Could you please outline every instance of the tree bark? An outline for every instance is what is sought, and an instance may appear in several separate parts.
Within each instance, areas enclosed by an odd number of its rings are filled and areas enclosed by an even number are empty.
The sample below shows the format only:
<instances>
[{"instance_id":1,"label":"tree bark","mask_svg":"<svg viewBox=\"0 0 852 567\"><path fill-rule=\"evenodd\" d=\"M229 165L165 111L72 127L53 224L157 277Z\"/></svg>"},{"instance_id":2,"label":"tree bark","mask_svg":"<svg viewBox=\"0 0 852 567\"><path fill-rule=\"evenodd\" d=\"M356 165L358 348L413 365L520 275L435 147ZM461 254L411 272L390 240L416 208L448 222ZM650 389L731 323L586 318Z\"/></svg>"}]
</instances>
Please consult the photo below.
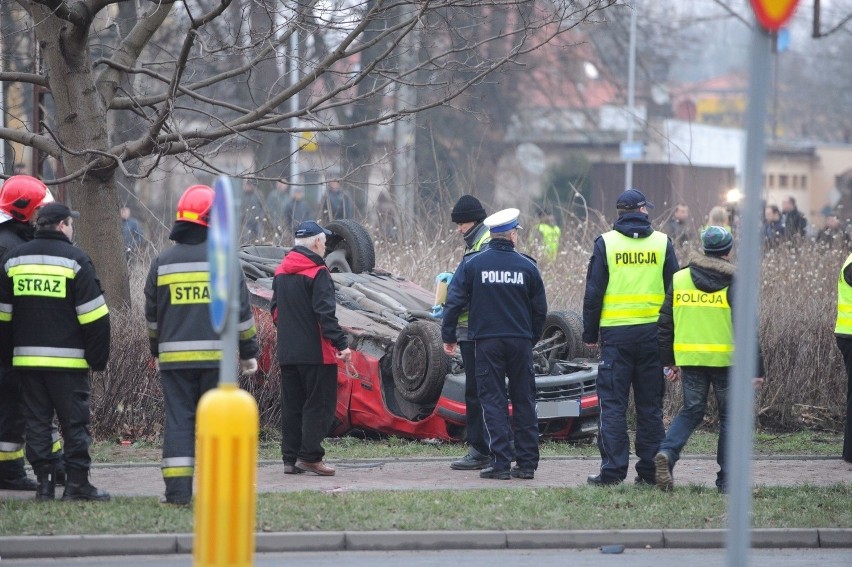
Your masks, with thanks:
<instances>
[{"instance_id":1,"label":"tree bark","mask_svg":"<svg viewBox=\"0 0 852 567\"><path fill-rule=\"evenodd\" d=\"M34 18L41 20L41 25L36 27L36 36L43 54L57 115L56 136L62 146L61 159L66 171L75 171L85 166L95 155L92 151L108 152L108 141L106 111L95 85L88 49L88 30L52 17L44 6L32 4ZM123 241L117 213L119 207L113 180L113 168L93 171L88 175L67 184L72 206L80 211L81 217L76 223L76 239L79 246L91 256L102 285L107 303L112 309L130 305L130 297L126 262L123 251Z\"/></svg>"}]
</instances>

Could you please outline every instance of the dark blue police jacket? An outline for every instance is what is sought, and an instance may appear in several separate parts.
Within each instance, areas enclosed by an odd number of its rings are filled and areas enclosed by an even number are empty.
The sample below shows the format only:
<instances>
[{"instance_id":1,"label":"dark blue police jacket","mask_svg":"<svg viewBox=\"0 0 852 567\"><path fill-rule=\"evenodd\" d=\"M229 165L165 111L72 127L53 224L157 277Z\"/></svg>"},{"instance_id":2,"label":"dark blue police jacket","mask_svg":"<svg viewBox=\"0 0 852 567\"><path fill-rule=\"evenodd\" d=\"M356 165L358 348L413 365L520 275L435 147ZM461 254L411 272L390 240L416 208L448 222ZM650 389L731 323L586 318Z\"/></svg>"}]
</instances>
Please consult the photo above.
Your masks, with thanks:
<instances>
[{"instance_id":1,"label":"dark blue police jacket","mask_svg":"<svg viewBox=\"0 0 852 567\"><path fill-rule=\"evenodd\" d=\"M469 304L469 315L468 338L472 340L488 338L526 338L536 342L542 332L547 311L547 301L543 282L534 260L517 252L512 242L504 239L494 239L480 252L467 255L456 271L450 284L444 310L442 328L442 339L444 343L456 343L456 327L459 316Z\"/></svg>"},{"instance_id":2,"label":"dark blue police jacket","mask_svg":"<svg viewBox=\"0 0 852 567\"><path fill-rule=\"evenodd\" d=\"M640 342L645 340L656 341L657 323L600 328L599 324L603 302L609 279L605 242L600 235L595 241L593 253L588 265L583 311L583 342L588 343L597 343L601 332L600 342L618 344ZM613 229L629 237L648 238L654 231L647 214L636 212L623 214L614 224ZM663 267L664 289L668 290L671 284L673 274L678 271L679 266L671 240L669 238Z\"/></svg>"}]
</instances>

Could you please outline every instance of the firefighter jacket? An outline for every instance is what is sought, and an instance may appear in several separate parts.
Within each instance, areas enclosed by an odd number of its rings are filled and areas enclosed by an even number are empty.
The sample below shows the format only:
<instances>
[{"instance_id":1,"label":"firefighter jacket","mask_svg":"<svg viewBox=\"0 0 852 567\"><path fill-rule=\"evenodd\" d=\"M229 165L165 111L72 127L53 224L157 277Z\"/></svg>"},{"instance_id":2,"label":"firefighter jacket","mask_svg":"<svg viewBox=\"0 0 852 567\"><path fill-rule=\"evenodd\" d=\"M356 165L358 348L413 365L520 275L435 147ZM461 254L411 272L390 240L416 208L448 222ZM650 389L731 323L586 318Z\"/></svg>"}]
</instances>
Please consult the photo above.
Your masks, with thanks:
<instances>
[{"instance_id":1,"label":"firefighter jacket","mask_svg":"<svg viewBox=\"0 0 852 567\"><path fill-rule=\"evenodd\" d=\"M277 328L277 354L280 365L307 365L336 364L335 353L348 348L348 340L336 317L336 304L334 284L331 275L322 258L306 247L296 245L285 257L275 272L271 312Z\"/></svg>"},{"instance_id":2,"label":"firefighter jacket","mask_svg":"<svg viewBox=\"0 0 852 567\"><path fill-rule=\"evenodd\" d=\"M91 260L86 253L72 245L63 233L53 230L39 230L32 241L20 245L5 256L0 274L0 354L4 363L22 369L69 371L105 370L110 350L110 324L109 313L98 278Z\"/></svg>"},{"instance_id":3,"label":"firefighter jacket","mask_svg":"<svg viewBox=\"0 0 852 567\"><path fill-rule=\"evenodd\" d=\"M34 233L34 227L14 220L10 220L0 224L0 258L18 246L33 239Z\"/></svg>"},{"instance_id":4,"label":"firefighter jacket","mask_svg":"<svg viewBox=\"0 0 852 567\"><path fill-rule=\"evenodd\" d=\"M152 262L145 286L145 314L149 338L151 354L159 359L160 370L218 368L222 355L222 341L212 326L209 309L211 300L210 289L210 271L207 259L206 227L192 225L188 228L196 238L185 240L164 251ZM238 317L239 358L243 360L255 358L259 352L255 323L244 278L240 276L240 309Z\"/></svg>"}]
</instances>

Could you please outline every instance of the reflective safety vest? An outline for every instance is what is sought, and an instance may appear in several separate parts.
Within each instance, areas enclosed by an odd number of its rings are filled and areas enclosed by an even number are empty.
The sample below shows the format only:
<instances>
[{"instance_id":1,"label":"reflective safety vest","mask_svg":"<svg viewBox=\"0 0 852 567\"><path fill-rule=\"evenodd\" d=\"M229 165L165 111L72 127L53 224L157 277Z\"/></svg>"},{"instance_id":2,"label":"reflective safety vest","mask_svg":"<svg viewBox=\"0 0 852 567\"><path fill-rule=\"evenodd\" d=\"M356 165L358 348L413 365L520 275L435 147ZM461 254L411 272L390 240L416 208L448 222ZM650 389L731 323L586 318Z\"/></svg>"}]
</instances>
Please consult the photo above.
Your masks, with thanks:
<instances>
[{"instance_id":1,"label":"reflective safety vest","mask_svg":"<svg viewBox=\"0 0 852 567\"><path fill-rule=\"evenodd\" d=\"M537 228L542 237L542 241L547 257L551 260L555 259L558 252L561 230L559 226L547 224L548 223L539 223Z\"/></svg>"},{"instance_id":2,"label":"reflective safety vest","mask_svg":"<svg viewBox=\"0 0 852 567\"><path fill-rule=\"evenodd\" d=\"M210 266L207 260L206 241L198 244L178 244L160 254L152 263L145 286L146 307L145 314L152 354L159 357L160 370L217 368L222 357L223 343L212 327L209 313L210 297ZM244 280L240 279L240 308L237 327L239 342L240 357L244 359L254 357L257 352L256 329Z\"/></svg>"},{"instance_id":3,"label":"reflective safety vest","mask_svg":"<svg viewBox=\"0 0 852 567\"><path fill-rule=\"evenodd\" d=\"M838 287L837 304L837 317L834 333L840 335L847 335L852 336L852 287L845 282L843 275L844 270L852 263L852 253L845 261L840 271L837 287Z\"/></svg>"},{"instance_id":4,"label":"reflective safety vest","mask_svg":"<svg viewBox=\"0 0 852 567\"><path fill-rule=\"evenodd\" d=\"M20 245L7 254L0 275L0 323L3 327L2 331L12 342L12 364L15 368L66 371L104 370L109 357L109 311L91 260L85 252L73 246L63 233L52 230L39 230L32 241Z\"/></svg>"},{"instance_id":5,"label":"reflective safety vest","mask_svg":"<svg viewBox=\"0 0 852 567\"><path fill-rule=\"evenodd\" d=\"M468 250L466 250L466 254L478 252L491 240L490 231L484 224L479 226L482 231L472 247ZM468 327L469 314L466 309L459 317L457 325L459 327Z\"/></svg>"},{"instance_id":6,"label":"reflective safety vest","mask_svg":"<svg viewBox=\"0 0 852 567\"><path fill-rule=\"evenodd\" d=\"M735 348L730 306L727 299L728 287L712 293L700 290L693 284L689 267L679 271L673 276L672 289L672 300L674 327L674 352L676 366L689 366L727 367L732 365Z\"/></svg>"},{"instance_id":7,"label":"reflective safety vest","mask_svg":"<svg viewBox=\"0 0 852 567\"><path fill-rule=\"evenodd\" d=\"M603 234L606 250L609 280L603 299L600 326L605 327L643 324L656 322L665 297L663 270L668 242L668 237L663 233L655 231L646 238L630 238L614 230Z\"/></svg>"}]
</instances>

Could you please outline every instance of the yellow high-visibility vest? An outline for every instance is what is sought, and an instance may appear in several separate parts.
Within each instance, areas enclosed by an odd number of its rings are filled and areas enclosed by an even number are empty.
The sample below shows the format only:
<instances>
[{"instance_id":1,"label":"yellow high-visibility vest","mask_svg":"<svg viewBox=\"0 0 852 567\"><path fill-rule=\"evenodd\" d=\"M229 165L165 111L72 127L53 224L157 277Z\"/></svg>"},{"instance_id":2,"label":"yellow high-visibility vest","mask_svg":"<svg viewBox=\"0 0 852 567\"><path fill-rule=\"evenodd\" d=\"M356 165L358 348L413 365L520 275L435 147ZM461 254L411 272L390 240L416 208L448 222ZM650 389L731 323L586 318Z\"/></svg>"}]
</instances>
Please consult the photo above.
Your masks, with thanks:
<instances>
[{"instance_id":1,"label":"yellow high-visibility vest","mask_svg":"<svg viewBox=\"0 0 852 567\"><path fill-rule=\"evenodd\" d=\"M558 226L545 223L538 223L537 228L541 235L542 239L542 243L548 259L552 260L556 258L558 252L561 230Z\"/></svg>"},{"instance_id":2,"label":"yellow high-visibility vest","mask_svg":"<svg viewBox=\"0 0 852 567\"><path fill-rule=\"evenodd\" d=\"M472 253L480 251L491 239L491 235L489 230L484 230L482 234L467 253ZM469 313L466 309L459 317L458 322L458 326L467 327L469 319Z\"/></svg>"},{"instance_id":3,"label":"yellow high-visibility vest","mask_svg":"<svg viewBox=\"0 0 852 567\"><path fill-rule=\"evenodd\" d=\"M609 282L604 296L600 322L601 327L632 325L651 323L656 323L665 295L663 274L668 238L664 233L656 231L646 238L630 238L614 230L602 235L605 243L609 277Z\"/></svg>"},{"instance_id":4,"label":"yellow high-visibility vest","mask_svg":"<svg viewBox=\"0 0 852 567\"><path fill-rule=\"evenodd\" d=\"M852 254L850 254L845 261L840 271L837 287L838 287L837 304L837 316L835 328L835 334L852 336L852 287L845 282L843 275L844 270L852 263Z\"/></svg>"},{"instance_id":5,"label":"yellow high-visibility vest","mask_svg":"<svg viewBox=\"0 0 852 567\"><path fill-rule=\"evenodd\" d=\"M735 348L730 306L727 299L728 287L712 293L701 291L693 284L689 267L679 271L673 276L672 289L672 302L674 325L674 352L676 366L695 366L726 367L731 366Z\"/></svg>"}]
</instances>

